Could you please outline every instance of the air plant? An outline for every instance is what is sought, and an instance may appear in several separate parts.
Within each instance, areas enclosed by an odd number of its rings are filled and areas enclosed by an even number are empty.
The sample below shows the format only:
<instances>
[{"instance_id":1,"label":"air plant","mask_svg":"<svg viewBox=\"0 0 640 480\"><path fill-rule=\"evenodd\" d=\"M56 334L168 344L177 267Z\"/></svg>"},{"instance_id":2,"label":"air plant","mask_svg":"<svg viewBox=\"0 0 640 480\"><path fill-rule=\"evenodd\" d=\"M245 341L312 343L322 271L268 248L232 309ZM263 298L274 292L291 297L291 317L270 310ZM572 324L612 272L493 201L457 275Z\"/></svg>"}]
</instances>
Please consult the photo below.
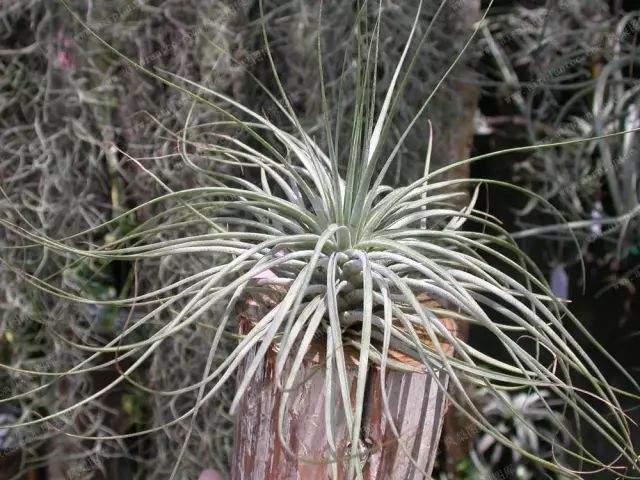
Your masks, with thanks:
<instances>
[{"instance_id":1,"label":"air plant","mask_svg":"<svg viewBox=\"0 0 640 480\"><path fill-rule=\"evenodd\" d=\"M431 135L423 176L395 190L383 184L384 176L398 156L403 140L421 121L439 87L471 43L481 23L395 143L388 145L397 103L404 90L418 46L427 41L438 11L423 34L417 35L417 14L389 86L378 103L376 85L382 8L362 2L354 28L355 94L350 137L340 138L340 117L333 120L323 81L322 42L317 42L323 115L323 138L315 139L303 129L279 77L265 20L262 33L279 94L269 94L292 131L286 130L228 96L178 75L152 71L128 59L136 68L193 98L192 114L201 105L212 109L224 119L199 125L191 123L191 113L178 139L183 160L194 170L208 173L210 186L173 191L154 176L167 192L97 227L57 240L2 216L0 225L29 242L23 248L47 248L51 253L84 261L141 263L196 253L204 259L215 253L217 262L203 263L201 271L158 288L124 298L98 300L61 289L52 281L4 263L29 283L47 293L82 303L140 310L118 334L100 344L72 337L65 340L71 349L85 353L85 358L69 370L47 373L53 379L25 395L44 390L60 379L118 365L122 372L107 385L59 411L14 424L10 428L22 428L50 421L96 404L103 395L125 382L171 402L174 418L159 426L125 434L81 432L65 434L79 439L126 439L179 426L188 432L170 478L175 478L200 413L208 402L227 387L250 352L254 353L237 385L230 408L233 414L268 352L275 350L275 378L283 393L278 422L279 435L286 450L282 426L288 398L305 355L314 341L325 344L325 372L338 380L340 402L326 407L328 425L339 414L345 417L351 439L348 457L348 478L363 478L361 431L369 367L377 364L383 379L387 370L407 370L407 366L389 356L392 350L406 354L437 380L440 391L472 424L502 444L544 467L578 479L584 470L607 469L629 479L632 475L587 449L580 441L580 424L590 425L615 449L622 463L638 472L638 459L630 438L630 425L616 398L623 393L609 384L587 353L568 331L568 323L595 342L568 309L554 297L539 272L496 219L474 208L481 184L520 188L488 180L441 180L444 173L457 166L487 157L475 157L431 171ZM198 323L207 323L214 332L200 379L175 390L160 390L146 383L142 372L148 359L174 337L192 334ZM503 433L483 413L464 388L468 384L483 387L492 398L522 420L528 431L557 449L553 458L568 458L566 464L539 457ZM232 313L242 298L256 289L256 279L268 272L287 290L269 313L238 339ZM542 410L557 411L543 391L562 401L563 411L549 418L568 444L560 443L544 429L521 418L522 414L504 399L505 390L538 393ZM489 331L505 358L492 357L452 334L440 321L445 316ZM151 218L104 246L77 246L77 241L150 207L159 207ZM207 162L229 165L257 173L259 182L205 168ZM350 391L344 346L355 349L358 357L355 389ZM335 440L328 439L325 460L337 472ZM456 205L465 195L450 189L464 184L475 188L463 209ZM166 234L192 225L195 233L167 239ZM239 340L229 352L222 340L231 335ZM420 302L424 293L437 302L438 307ZM239 127L246 137L228 134ZM92 32L105 46L120 54Z\"/></svg>"},{"instance_id":2,"label":"air plant","mask_svg":"<svg viewBox=\"0 0 640 480\"><path fill-rule=\"evenodd\" d=\"M638 126L638 91L635 68L640 19L637 11L616 11L604 2L587 1L559 3L547 9L521 7L494 17L490 25L484 29L485 52L491 56L497 66L489 75L506 83L508 98L518 116L524 120L527 140L533 144L557 142L571 138L597 136ZM541 150L518 166L517 177L563 212L569 224L535 228L532 213L548 218L554 214L546 204L534 198L518 213L528 231L561 243L571 241L570 229L578 235L586 249L592 241L601 239L608 244L609 259L622 260L631 255L638 241L638 217L640 210L637 133L614 139L597 138L587 142L560 145L556 148ZM572 254L562 259L575 264L579 257Z\"/></svg>"},{"instance_id":3,"label":"air plant","mask_svg":"<svg viewBox=\"0 0 640 480\"><path fill-rule=\"evenodd\" d=\"M513 443L519 445L527 451L534 452L541 458L551 458L554 452L550 445L540 442L540 439L528 425L536 424L539 430L545 432L546 437L553 438L557 431L554 425L562 419L548 407L553 406L557 409L561 406L561 402L550 397L549 392L542 390L534 394L523 392L512 394L501 392L501 398L492 398L481 408L485 415L499 431L510 438ZM472 453L472 457L479 471L494 471L500 468L501 461L511 465L521 465L526 468L519 452L513 450L509 452L493 437L485 433L477 440ZM518 412L517 416L512 412ZM563 441L558 439L559 444Z\"/></svg>"}]
</instances>

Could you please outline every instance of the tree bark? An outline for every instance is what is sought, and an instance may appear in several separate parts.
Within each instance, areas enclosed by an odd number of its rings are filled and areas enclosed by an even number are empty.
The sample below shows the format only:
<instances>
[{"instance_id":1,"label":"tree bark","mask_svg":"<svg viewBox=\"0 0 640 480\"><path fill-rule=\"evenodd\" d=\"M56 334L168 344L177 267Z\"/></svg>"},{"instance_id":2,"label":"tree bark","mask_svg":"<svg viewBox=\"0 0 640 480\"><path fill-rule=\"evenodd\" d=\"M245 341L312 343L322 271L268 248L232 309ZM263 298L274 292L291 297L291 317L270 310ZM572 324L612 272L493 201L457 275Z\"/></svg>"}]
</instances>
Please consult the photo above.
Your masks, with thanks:
<instances>
[{"instance_id":1,"label":"tree bark","mask_svg":"<svg viewBox=\"0 0 640 480\"><path fill-rule=\"evenodd\" d=\"M232 462L232 480L259 480L330 479L332 468L328 461L324 411L326 387L323 348L318 341L312 348L303 362L296 389L290 395L284 420L283 436L294 456L287 452L279 439L277 422L282 394L274 379L275 352L271 351L255 376L240 405L236 421L234 456ZM391 353L395 358L416 370L411 373L386 370L385 382L391 419L385 414L380 369L374 366L370 367L361 439L366 449L361 458L365 480L416 480L430 477L441 431L446 404L445 395L438 383L447 385L447 376L439 371L437 380L416 362L398 353ZM335 440L338 476L340 480L348 478L348 468L349 432L340 409L335 409L332 428ZM274 306L275 302L265 296L261 298L248 298L239 317L241 332L245 332ZM357 354L352 351L345 351L351 391L355 391L357 364ZM334 374L331 405L339 405L339 387ZM244 368L252 359L253 352L244 362L237 378L243 378ZM449 319L443 319L447 328L454 329L453 322ZM390 419L396 427L401 441L396 437L390 424Z\"/></svg>"},{"instance_id":2,"label":"tree bark","mask_svg":"<svg viewBox=\"0 0 640 480\"><path fill-rule=\"evenodd\" d=\"M438 168L470 157L475 133L475 117L480 97L480 90L477 84L463 81L467 78L473 78L474 72L472 66L466 65L450 82L450 97L447 102L449 108L445 115L434 115L433 122L435 135L433 157L437 162L434 166ZM467 420L469 419L453 407L446 412L442 436L441 449L443 454L442 465L451 479L461 478L456 468L463 459L467 458L476 436L476 427ZM481 16L481 0L466 0L462 2L451 3L459 6L447 17L451 38L463 38L467 36ZM439 180L470 178L470 163L448 170ZM469 340L469 323L459 321L457 327L458 338L465 343ZM468 184L463 184L452 189L468 194ZM456 390L451 393L460 403L464 403L461 392ZM466 199L459 199L459 206L467 205Z\"/></svg>"}]
</instances>

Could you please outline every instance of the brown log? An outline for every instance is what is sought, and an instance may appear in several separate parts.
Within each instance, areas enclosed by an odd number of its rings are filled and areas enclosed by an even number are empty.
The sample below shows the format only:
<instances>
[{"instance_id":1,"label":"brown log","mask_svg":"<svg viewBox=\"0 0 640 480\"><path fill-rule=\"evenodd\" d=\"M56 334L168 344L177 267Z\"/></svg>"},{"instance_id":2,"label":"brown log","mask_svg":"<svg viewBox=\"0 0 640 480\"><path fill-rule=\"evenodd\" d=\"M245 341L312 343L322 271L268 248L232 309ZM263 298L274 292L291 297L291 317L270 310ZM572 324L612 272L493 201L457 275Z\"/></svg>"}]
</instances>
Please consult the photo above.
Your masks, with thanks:
<instances>
[{"instance_id":1,"label":"brown log","mask_svg":"<svg viewBox=\"0 0 640 480\"><path fill-rule=\"evenodd\" d=\"M475 131L475 117L480 97L480 90L477 84L465 82L464 78L473 78L474 69L468 65L460 69L459 73L448 83L450 90L449 106L444 113L434 115L433 124L436 137L433 150L434 168L439 168L470 157ZM455 408L447 410L442 436L444 440L441 445L444 455L443 464L450 478L456 479L460 476L456 468L459 463L467 458L475 438L476 427L466 417ZM451 3L458 6L449 17L448 27L452 38L465 38L481 16L481 0L466 0L463 2ZM464 164L448 171L440 180L470 178L470 164ZM458 322L458 338L465 342L469 339L469 326L467 322ZM458 403L464 404L462 392L456 389L451 392ZM453 189L468 193L466 183ZM460 207L466 205L466 199L459 199ZM465 390L470 391L471 387L465 386Z\"/></svg>"},{"instance_id":2,"label":"brown log","mask_svg":"<svg viewBox=\"0 0 640 480\"><path fill-rule=\"evenodd\" d=\"M297 387L290 395L284 420L283 436L293 455L289 454L279 440L277 421L282 395L274 380L275 351L271 351L251 383L240 405L236 420L234 455L232 462L232 480L257 480L330 479L332 469L328 459L335 457L339 480L348 478L349 433L344 417L340 416L341 408L335 408L332 428L336 442L336 456L332 457L327 451L327 433L325 429L324 408L326 391L323 347L318 342L312 348L304 361L298 377ZM394 357L414 369L412 373L386 370L385 383L391 419L397 429L401 443L397 439L385 413L380 369L374 366L370 368L361 439L366 449L361 458L366 480L417 480L429 477L437 451L445 405L445 396L434 377L413 360L395 352ZM267 294L258 298L248 298L240 315L240 330L244 333L276 304ZM355 391L357 371L357 357L355 352L346 351L347 365L352 395ZM334 377L331 405L340 405L339 386ZM245 361L238 374L239 379L243 378L244 368L253 358L253 352ZM446 384L446 376L440 371L439 382ZM443 319L448 328L453 328L453 321ZM415 460L416 466L409 458L409 454Z\"/></svg>"}]
</instances>

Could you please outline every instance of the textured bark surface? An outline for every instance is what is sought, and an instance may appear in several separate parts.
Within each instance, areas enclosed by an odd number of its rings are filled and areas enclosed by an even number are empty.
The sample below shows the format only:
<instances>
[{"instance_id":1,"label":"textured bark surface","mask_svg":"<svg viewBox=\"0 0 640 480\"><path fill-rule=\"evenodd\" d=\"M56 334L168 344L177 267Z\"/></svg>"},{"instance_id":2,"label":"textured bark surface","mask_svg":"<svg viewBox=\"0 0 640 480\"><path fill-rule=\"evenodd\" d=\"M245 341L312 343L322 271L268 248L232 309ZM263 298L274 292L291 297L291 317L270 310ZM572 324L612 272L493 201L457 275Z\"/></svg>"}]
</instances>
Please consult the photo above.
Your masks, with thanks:
<instances>
[{"instance_id":1,"label":"textured bark surface","mask_svg":"<svg viewBox=\"0 0 640 480\"><path fill-rule=\"evenodd\" d=\"M283 429L285 441L293 455L289 454L279 439L277 422L281 399L281 394L274 381L274 365L275 353L271 352L253 380L241 404L236 421L234 456L232 463L232 480L297 479L331 479L331 467L327 461L327 438L324 409L326 389L322 347L317 343L308 354L298 377L299 381L288 402ZM430 473L437 450L445 406L445 397L437 381L446 386L446 376L441 373L438 380L421 369L419 364L400 354L395 354L396 360L401 360L415 368L415 374L387 370L384 379L391 419L399 435L399 442L387 417L383 401L381 372L376 366L370 369L361 439L367 449L362 458L366 480L418 480ZM332 428L336 442L338 474L340 479L347 478L345 455L349 448L348 430L340 408L335 408ZM261 299L249 298L240 315L241 331L246 331L274 305L266 295ZM357 358L354 352L346 352L351 391L355 392ZM339 405L339 386L334 377L332 405ZM449 319L443 319L448 328L453 329L455 325ZM238 374L240 379L245 374L242 368ZM243 364L251 362L251 355ZM409 458L408 453L415 461L415 465Z\"/></svg>"},{"instance_id":2,"label":"textured bark surface","mask_svg":"<svg viewBox=\"0 0 640 480\"><path fill-rule=\"evenodd\" d=\"M399 434L399 442L384 412L380 370L375 368L371 377L371 396L364 422L364 430L367 434L366 440L374 447L365 469L365 478L378 480L391 479L415 480L429 478L437 452L438 440L440 436L445 405L445 396L438 385L438 381L430 374L416 373L386 372L385 382L391 418ZM443 386L447 384L446 374L440 373L439 380Z\"/></svg>"}]
</instances>

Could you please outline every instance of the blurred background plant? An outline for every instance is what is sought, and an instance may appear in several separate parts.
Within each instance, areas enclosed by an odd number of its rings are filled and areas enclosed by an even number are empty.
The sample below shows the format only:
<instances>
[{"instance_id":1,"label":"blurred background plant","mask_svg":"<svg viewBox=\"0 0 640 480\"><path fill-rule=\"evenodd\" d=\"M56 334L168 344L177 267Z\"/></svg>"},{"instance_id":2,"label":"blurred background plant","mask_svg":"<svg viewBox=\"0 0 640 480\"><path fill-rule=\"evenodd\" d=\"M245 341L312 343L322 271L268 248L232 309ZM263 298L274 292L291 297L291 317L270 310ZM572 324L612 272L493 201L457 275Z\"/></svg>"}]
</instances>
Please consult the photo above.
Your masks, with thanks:
<instances>
[{"instance_id":1,"label":"blurred background plant","mask_svg":"<svg viewBox=\"0 0 640 480\"><path fill-rule=\"evenodd\" d=\"M493 94L503 114L490 119L489 130L512 127L525 142L534 145L602 135L616 131L638 127L638 40L640 33L640 12L628 2L568 1L548 2L533 8L521 6L496 11L491 22L484 29L482 66L486 66L487 90ZM638 261L640 234L640 151L638 147L638 133L620 138L604 139L583 143L561 145L555 148L537 152L517 164L513 173L515 179L531 188L562 211L575 233L579 235L586 259L614 265L629 265ZM543 202L533 199L517 212L518 223L525 231L544 224L535 236L548 239L549 262L574 266L580 258L568 244L570 240L569 229L564 226L549 228L554 214Z\"/></svg>"},{"instance_id":2,"label":"blurred background plant","mask_svg":"<svg viewBox=\"0 0 640 480\"><path fill-rule=\"evenodd\" d=\"M117 144L138 158L152 158L147 167L174 188L185 188L207 180L206 176L175 161L177 142L168 132L178 131L189 106L178 96L129 69L98 44L81 26L75 23L61 2L19 1L0 7L0 182L3 190L0 207L13 222L35 225L52 238L62 238L107 221L129 207L164 192L162 186L116 151ZM228 6L220 1L160 2L98 2L74 1L71 6L98 32L135 59L229 90L243 75L231 57L210 48L208 41L239 44L233 24L245 14L240 5ZM78 339L100 338L130 320L126 311L44 299L4 267L0 267L0 351L3 363L34 371L63 371L78 360L55 332L71 329ZM20 443L8 448L5 458L20 456L14 476L47 465L52 478L62 478L65 469L95 452L105 460L84 472L78 471L78 478L131 478L132 464L142 464L141 478L155 477L169 467L180 433L174 438L163 435L129 445L108 442L83 443L68 441L53 427L24 438ZM134 271L119 263L90 262L61 264L24 250L3 251L6 261L44 276L65 269L58 287L100 299L124 296L134 285L159 286L199 265L203 258L182 257L180 264L166 262L151 275L142 270L134 283ZM93 418L69 418L68 422L92 423L96 432L131 431L163 422L173 406L132 389L126 389L87 409ZM196 454L183 463L194 479L205 467L216 466L223 469L228 461L231 421L224 412L223 399L220 410L213 408L200 417L205 426L191 437ZM33 393L16 402L1 405L7 415L23 417L33 411L44 413L73 403L106 379L77 374L59 388ZM190 375L195 362L203 360L207 336L196 333L174 345L167 344L159 356L174 366L168 373L163 363L151 360L148 371L158 388L174 386ZM2 369L3 398L36 388L47 378ZM128 218L107 231L96 232L91 238L96 246L118 238L157 212L150 209L137 218ZM19 240L0 228L2 246L15 245ZM43 441L55 445L46 452L52 462L43 457ZM9 479L10 466L4 465L0 477ZM199 120L204 122L208 113L198 111ZM11 205L20 205L20 218Z\"/></svg>"},{"instance_id":3,"label":"blurred background plant","mask_svg":"<svg viewBox=\"0 0 640 480\"><path fill-rule=\"evenodd\" d=\"M549 438L553 438L559 433L553 426L560 418L559 410L562 404L547 391L539 393L518 393L512 394L504 393L501 401L488 397L483 400L483 391L478 391L481 401L484 405L482 410L484 415L504 434L510 438L517 445L530 452L536 452L540 457L548 460L562 455L558 452L554 452L551 444L544 442L538 435L531 435L531 425L543 433ZM485 476L493 472L512 466L518 478L527 480L538 477L543 474L538 467L525 459L518 452L513 450L509 451L489 436L483 433L478 436L474 450L470 451L473 463L478 472ZM556 409L556 414L545 407L545 402ZM567 443L566 439L560 441L561 445Z\"/></svg>"}]
</instances>

